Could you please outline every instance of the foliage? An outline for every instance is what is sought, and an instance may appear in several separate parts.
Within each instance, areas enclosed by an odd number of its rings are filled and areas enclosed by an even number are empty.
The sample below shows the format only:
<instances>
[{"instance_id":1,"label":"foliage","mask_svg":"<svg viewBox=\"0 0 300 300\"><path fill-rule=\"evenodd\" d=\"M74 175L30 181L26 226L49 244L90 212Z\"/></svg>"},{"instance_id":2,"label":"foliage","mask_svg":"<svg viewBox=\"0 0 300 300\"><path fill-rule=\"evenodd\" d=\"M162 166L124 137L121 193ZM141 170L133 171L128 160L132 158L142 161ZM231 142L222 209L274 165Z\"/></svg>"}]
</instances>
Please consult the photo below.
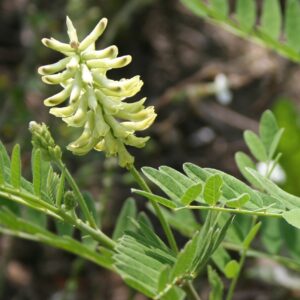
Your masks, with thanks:
<instances>
[{"instance_id":1,"label":"foliage","mask_svg":"<svg viewBox=\"0 0 300 300\"><path fill-rule=\"evenodd\" d=\"M300 57L299 53L300 47L300 23L299 19L300 9L300 4L298 0L287 0L284 14L283 15L279 0L263 0L262 11L259 19L258 10L256 6L256 1L250 0L236 0L234 11L230 11L230 0L211 0L207 1L201 0L181 0L181 2L189 8L195 14L221 26L233 33L272 49L291 60L296 62L300 62Z\"/></svg>"}]
</instances>

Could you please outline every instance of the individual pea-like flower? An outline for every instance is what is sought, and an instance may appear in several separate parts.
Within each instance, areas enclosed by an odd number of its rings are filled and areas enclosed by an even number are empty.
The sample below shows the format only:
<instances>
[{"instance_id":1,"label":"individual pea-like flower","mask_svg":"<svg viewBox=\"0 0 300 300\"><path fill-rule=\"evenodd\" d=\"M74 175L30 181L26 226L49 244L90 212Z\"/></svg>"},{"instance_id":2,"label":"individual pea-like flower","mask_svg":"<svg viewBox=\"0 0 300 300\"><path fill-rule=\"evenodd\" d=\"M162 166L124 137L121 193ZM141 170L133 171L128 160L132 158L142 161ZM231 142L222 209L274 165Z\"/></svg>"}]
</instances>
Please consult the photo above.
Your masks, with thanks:
<instances>
[{"instance_id":1,"label":"individual pea-like flower","mask_svg":"<svg viewBox=\"0 0 300 300\"><path fill-rule=\"evenodd\" d=\"M51 85L60 85L63 90L43 101L45 105L51 107L50 113L60 118L70 126L84 128L78 139L68 145L67 149L78 155L83 155L93 149L105 152L107 156L118 155L121 167L128 167L134 162L134 158L127 152L126 145L140 148L144 146L149 137L136 137L135 132L147 129L153 122L156 116L153 106L145 108L144 104L145 98L138 101L129 103L124 101L139 92L143 84L138 75L128 79L122 79L118 81L111 80L107 76L107 71L128 65L131 61L131 56L127 55L118 57L118 48L114 45L101 50L95 50L95 43L105 30L107 23L107 18L102 18L89 35L79 43L76 30L68 16L66 20L69 44L61 42L53 38L41 40L45 46L61 53L66 57L53 64L40 67L38 71L41 75L44 82ZM61 106L63 102L67 102L67 106Z\"/></svg>"}]
</instances>

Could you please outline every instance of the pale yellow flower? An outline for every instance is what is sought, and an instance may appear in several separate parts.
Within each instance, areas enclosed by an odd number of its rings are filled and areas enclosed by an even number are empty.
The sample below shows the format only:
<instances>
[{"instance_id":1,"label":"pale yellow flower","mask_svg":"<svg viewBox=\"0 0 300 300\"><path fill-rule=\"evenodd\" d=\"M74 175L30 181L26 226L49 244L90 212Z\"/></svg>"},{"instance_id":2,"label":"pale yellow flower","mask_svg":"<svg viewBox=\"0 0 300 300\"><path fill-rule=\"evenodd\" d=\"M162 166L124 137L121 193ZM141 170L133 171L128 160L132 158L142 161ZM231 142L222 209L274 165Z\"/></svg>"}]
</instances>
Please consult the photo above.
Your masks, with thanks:
<instances>
[{"instance_id":1,"label":"pale yellow flower","mask_svg":"<svg viewBox=\"0 0 300 300\"><path fill-rule=\"evenodd\" d=\"M67 148L75 154L83 155L93 149L105 152L107 156L118 155L120 166L127 167L133 164L134 158L127 152L126 145L140 148L144 146L149 137L136 137L135 132L147 129L153 122L156 116L153 106L144 108L145 99L130 103L125 102L126 99L135 95L139 92L143 84L138 75L128 79L122 79L117 82L106 77L109 70L126 66L131 62L131 55L118 57L118 48L114 45L101 50L95 50L95 43L105 30L107 23L107 19L103 18L86 38L79 42L76 31L70 19L67 17L67 27L69 39L69 43L62 43L52 38L42 40L44 45L67 56L53 64L40 67L38 71L42 76L42 80L47 84L60 85L62 90L44 101L45 105L51 107L50 113L60 118L70 126L83 128L82 133L77 140L69 144ZM67 106L59 106L63 103L67 103Z\"/></svg>"}]
</instances>

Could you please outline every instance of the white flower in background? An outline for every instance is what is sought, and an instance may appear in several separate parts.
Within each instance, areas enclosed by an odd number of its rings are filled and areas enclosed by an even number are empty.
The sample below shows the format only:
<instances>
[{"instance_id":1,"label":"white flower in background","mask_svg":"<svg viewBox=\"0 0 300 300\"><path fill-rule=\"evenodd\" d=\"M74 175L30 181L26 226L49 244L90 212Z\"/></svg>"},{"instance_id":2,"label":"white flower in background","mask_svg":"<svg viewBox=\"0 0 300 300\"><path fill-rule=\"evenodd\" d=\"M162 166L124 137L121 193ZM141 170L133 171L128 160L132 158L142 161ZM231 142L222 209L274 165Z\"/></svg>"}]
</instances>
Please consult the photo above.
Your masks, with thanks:
<instances>
[{"instance_id":1,"label":"white flower in background","mask_svg":"<svg viewBox=\"0 0 300 300\"><path fill-rule=\"evenodd\" d=\"M108 21L103 17L89 35L80 42L77 37L77 33L70 19L67 16L67 30L69 38L69 43L63 43L52 38L42 40L43 44L47 47L64 54L66 57L53 64L40 67L38 71L41 75L44 82L51 85L60 85L62 90L44 101L45 105L51 107L50 113L60 118L70 126L83 128L81 136L75 141L68 145L68 149L77 155L83 155L93 149L105 152L107 156L118 156L120 166L129 167L135 159L127 152L126 145L140 148L144 146L149 137L136 137L135 132L147 129L153 122L156 116L153 106L144 108L145 98L135 102L125 103L126 99L134 96L139 92L143 84L138 75L128 79L122 79L118 81L111 80L107 76L107 72L112 69L121 68L129 64L132 60L130 55L118 57L118 48L114 45L101 50L95 50L95 43L105 30ZM66 106L60 105L67 102Z\"/></svg>"},{"instance_id":2,"label":"white flower in background","mask_svg":"<svg viewBox=\"0 0 300 300\"><path fill-rule=\"evenodd\" d=\"M284 183L286 180L286 176L285 172L279 164L277 163L272 172L269 178L274 182L277 183ZM262 175L265 176L267 176L269 169L270 166L273 166L274 162L275 161L271 161L267 163L265 162L261 162L257 163L256 167L258 172Z\"/></svg>"},{"instance_id":3,"label":"white flower in background","mask_svg":"<svg viewBox=\"0 0 300 300\"><path fill-rule=\"evenodd\" d=\"M214 84L215 91L218 102L223 105L229 105L232 101L233 96L229 88L228 78L224 74L220 73L215 77Z\"/></svg>"}]
</instances>

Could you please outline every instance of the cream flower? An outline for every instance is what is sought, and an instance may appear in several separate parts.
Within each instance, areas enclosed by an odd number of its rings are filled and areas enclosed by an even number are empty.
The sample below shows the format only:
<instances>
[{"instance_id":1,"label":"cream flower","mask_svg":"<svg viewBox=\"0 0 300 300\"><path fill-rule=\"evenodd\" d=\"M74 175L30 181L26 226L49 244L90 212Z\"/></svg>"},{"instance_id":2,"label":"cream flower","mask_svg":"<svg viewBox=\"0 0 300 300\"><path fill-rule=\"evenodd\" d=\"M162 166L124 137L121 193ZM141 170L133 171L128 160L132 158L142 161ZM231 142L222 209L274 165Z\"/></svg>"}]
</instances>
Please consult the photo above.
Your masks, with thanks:
<instances>
[{"instance_id":1,"label":"cream flower","mask_svg":"<svg viewBox=\"0 0 300 300\"><path fill-rule=\"evenodd\" d=\"M60 118L70 126L83 128L82 133L77 140L69 144L67 148L75 154L83 155L93 149L105 152L107 156L119 155L119 164L123 167L129 167L135 159L127 152L126 145L140 148L144 146L149 137L136 137L135 132L147 129L153 122L156 116L153 106L144 108L145 98L136 102L128 103L123 100L138 94L143 84L139 76L128 79L122 79L118 81L111 80L107 76L107 71L117 68L121 68L131 63L131 55L118 57L118 48L114 45L101 50L95 50L95 43L105 30L107 23L107 19L103 18L86 38L79 43L76 30L68 16L66 21L70 44L60 42L52 38L42 40L44 45L67 56L53 64L40 67L37 71L42 75L42 79L46 84L60 85L62 90L44 101L45 105L51 107L50 113ZM59 105L66 102L66 106Z\"/></svg>"}]
</instances>

